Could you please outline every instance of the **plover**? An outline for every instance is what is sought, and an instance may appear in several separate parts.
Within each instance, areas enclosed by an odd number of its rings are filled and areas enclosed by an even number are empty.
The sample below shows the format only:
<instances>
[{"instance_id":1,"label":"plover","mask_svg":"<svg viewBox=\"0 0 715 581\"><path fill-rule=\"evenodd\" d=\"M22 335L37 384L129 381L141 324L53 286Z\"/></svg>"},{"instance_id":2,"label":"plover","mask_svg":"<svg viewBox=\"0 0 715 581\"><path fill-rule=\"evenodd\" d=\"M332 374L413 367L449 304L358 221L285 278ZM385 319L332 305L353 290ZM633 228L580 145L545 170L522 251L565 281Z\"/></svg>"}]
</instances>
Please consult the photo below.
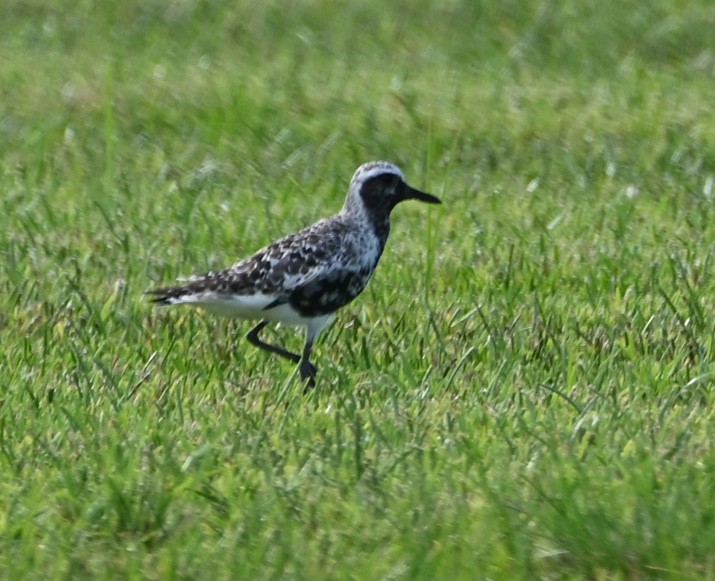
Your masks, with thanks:
<instances>
[{"instance_id":1,"label":"plover","mask_svg":"<svg viewBox=\"0 0 715 581\"><path fill-rule=\"evenodd\" d=\"M386 243L390 229L390 213L399 202L413 199L432 204L442 203L437 197L413 188L406 183L402 172L396 165L382 161L374 161L360 166L352 177L343 208L339 213L276 241L226 269L191 278L189 283L183 286L159 288L147 293L156 297L151 301L160 305L189 304L225 316L260 321L246 336L253 345L299 364L300 377L310 387L314 386L317 369L310 361L312 349L318 335L332 320L336 311L349 303L363 291L375 270ZM263 341L258 335L270 321L306 327L306 341L301 355Z\"/></svg>"}]
</instances>

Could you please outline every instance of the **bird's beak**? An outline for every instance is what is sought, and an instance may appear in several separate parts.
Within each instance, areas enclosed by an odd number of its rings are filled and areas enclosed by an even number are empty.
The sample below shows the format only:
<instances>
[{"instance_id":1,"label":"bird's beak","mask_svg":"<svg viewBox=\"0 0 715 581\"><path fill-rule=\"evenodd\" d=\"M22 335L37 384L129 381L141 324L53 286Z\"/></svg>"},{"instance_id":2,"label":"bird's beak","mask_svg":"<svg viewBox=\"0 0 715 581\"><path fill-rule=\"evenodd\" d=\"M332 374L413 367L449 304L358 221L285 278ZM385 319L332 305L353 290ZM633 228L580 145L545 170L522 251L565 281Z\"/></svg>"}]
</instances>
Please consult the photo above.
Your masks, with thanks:
<instances>
[{"instance_id":1,"label":"bird's beak","mask_svg":"<svg viewBox=\"0 0 715 581\"><path fill-rule=\"evenodd\" d=\"M404 195L405 199L412 199L427 203L434 204L440 204L442 203L440 199L430 194L420 191L409 186L406 185Z\"/></svg>"}]
</instances>

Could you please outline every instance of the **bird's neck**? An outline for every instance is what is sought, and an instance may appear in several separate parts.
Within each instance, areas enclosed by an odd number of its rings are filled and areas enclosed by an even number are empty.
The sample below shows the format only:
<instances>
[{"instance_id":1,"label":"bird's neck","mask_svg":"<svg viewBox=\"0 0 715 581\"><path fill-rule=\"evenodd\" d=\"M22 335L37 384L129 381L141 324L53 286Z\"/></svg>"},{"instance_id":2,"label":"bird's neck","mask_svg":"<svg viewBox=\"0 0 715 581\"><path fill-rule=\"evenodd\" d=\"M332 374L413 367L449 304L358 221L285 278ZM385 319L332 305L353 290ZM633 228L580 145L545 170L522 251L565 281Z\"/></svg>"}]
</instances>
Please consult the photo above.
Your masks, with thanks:
<instances>
[{"instance_id":1,"label":"bird's neck","mask_svg":"<svg viewBox=\"0 0 715 581\"><path fill-rule=\"evenodd\" d=\"M380 253L384 250L385 245L390 232L390 212L391 208L383 207L368 207L361 203L355 203L355 201L349 199L343 208L341 213L351 220L360 222L366 225L375 235L379 243Z\"/></svg>"},{"instance_id":2,"label":"bird's neck","mask_svg":"<svg viewBox=\"0 0 715 581\"><path fill-rule=\"evenodd\" d=\"M378 240L381 254L385 247L390 231L390 220L389 215L374 220L370 222L374 233Z\"/></svg>"},{"instance_id":3,"label":"bird's neck","mask_svg":"<svg viewBox=\"0 0 715 581\"><path fill-rule=\"evenodd\" d=\"M360 226L374 235L377 240L381 254L385 247L390 231L390 213L371 211L363 206L356 207L354 206L345 206L340 213L344 219L354 224L360 224Z\"/></svg>"}]
</instances>

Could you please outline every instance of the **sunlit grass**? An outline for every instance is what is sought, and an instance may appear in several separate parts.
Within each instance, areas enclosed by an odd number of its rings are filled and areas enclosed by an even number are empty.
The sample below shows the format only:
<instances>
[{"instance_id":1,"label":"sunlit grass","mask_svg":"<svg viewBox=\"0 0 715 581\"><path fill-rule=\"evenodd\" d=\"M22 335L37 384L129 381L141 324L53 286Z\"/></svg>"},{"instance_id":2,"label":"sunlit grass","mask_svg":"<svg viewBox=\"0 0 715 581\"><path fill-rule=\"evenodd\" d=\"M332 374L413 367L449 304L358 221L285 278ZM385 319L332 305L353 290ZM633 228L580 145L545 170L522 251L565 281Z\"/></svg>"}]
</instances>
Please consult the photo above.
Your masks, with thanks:
<instances>
[{"instance_id":1,"label":"sunlit grass","mask_svg":"<svg viewBox=\"0 0 715 581\"><path fill-rule=\"evenodd\" d=\"M713 427L715 122L713 9L709 3L661 1L638 7L588 2L309 3L4 2L0 14L0 576L10 578L528 578L712 577L715 512ZM320 370L318 388L305 397L293 366L255 349L242 338L251 326L188 310L153 310L142 293L184 275L225 266L266 243L339 209L352 171L370 159L388 159L401 165L411 183L444 199L443 206L403 205L396 210L387 251L370 286L321 338L313 356ZM276 340L296 350L302 342L296 331L275 329Z\"/></svg>"}]
</instances>

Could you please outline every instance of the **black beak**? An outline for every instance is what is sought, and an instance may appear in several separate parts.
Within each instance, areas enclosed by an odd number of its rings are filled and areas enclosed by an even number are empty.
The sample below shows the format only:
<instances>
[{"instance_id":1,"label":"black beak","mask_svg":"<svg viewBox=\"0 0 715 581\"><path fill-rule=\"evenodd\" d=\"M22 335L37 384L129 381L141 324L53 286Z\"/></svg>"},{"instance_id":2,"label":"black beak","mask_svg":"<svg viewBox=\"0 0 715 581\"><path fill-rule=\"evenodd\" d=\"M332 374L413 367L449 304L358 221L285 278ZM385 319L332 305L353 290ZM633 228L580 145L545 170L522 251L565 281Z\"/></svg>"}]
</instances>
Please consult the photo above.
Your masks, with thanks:
<instances>
[{"instance_id":1,"label":"black beak","mask_svg":"<svg viewBox=\"0 0 715 581\"><path fill-rule=\"evenodd\" d=\"M404 199L412 199L431 204L440 204L442 203L440 199L430 194L420 191L409 186L405 184Z\"/></svg>"}]
</instances>

